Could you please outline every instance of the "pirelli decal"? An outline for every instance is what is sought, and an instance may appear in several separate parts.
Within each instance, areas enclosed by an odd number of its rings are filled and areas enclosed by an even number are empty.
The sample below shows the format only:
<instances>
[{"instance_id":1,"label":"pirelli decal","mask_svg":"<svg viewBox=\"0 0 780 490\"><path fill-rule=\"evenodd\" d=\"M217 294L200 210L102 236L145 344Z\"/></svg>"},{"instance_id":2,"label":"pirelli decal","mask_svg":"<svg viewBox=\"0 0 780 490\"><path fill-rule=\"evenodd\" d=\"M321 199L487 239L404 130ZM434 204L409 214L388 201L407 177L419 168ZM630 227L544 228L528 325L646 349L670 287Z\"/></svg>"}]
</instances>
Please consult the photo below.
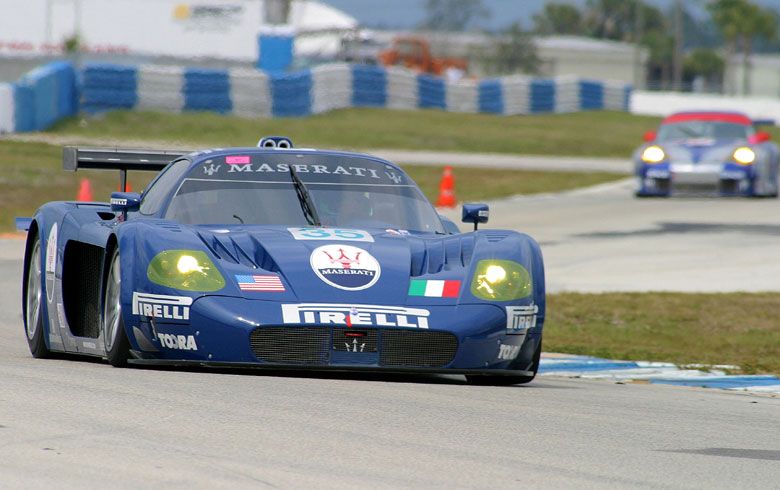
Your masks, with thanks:
<instances>
[{"instance_id":1,"label":"pirelli decal","mask_svg":"<svg viewBox=\"0 0 780 490\"><path fill-rule=\"evenodd\" d=\"M133 292L132 309L133 314L148 317L175 320L181 320L185 321L189 320L190 309L193 299L189 297L174 296Z\"/></svg>"}]
</instances>

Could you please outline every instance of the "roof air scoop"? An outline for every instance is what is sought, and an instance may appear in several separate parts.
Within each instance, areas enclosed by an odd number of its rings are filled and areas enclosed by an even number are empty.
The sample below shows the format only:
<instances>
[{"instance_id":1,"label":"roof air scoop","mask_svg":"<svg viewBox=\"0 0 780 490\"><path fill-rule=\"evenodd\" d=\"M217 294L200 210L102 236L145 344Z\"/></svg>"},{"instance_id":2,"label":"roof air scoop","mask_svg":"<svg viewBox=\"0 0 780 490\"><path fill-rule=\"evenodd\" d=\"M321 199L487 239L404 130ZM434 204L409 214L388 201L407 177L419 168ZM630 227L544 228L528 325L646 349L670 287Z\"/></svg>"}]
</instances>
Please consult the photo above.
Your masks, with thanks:
<instances>
[{"instance_id":1,"label":"roof air scoop","mask_svg":"<svg viewBox=\"0 0 780 490\"><path fill-rule=\"evenodd\" d=\"M259 140L257 147L269 149L289 149L293 148L292 141L286 137L271 136L269 137L264 137Z\"/></svg>"}]
</instances>

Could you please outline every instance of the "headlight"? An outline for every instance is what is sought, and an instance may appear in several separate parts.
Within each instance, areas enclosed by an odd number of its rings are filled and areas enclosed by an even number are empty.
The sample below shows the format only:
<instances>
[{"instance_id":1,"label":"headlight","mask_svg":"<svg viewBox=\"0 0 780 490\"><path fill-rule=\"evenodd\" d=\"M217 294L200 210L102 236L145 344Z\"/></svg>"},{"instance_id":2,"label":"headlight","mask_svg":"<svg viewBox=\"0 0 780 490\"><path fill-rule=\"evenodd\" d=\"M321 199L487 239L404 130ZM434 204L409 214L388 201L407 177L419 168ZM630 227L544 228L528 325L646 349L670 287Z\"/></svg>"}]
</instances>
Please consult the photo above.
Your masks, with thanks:
<instances>
[{"instance_id":1,"label":"headlight","mask_svg":"<svg viewBox=\"0 0 780 490\"><path fill-rule=\"evenodd\" d=\"M506 260L482 260L477 264L471 284L471 293L476 297L487 300L504 301L510 301L529 296L532 292L532 283L530 274L527 269L517 262Z\"/></svg>"},{"instance_id":2,"label":"headlight","mask_svg":"<svg viewBox=\"0 0 780 490\"><path fill-rule=\"evenodd\" d=\"M163 286L188 291L211 292L221 290L225 285L225 280L212 262L204 252L188 250L168 250L157 254L150 263L147 270L147 276L150 281Z\"/></svg>"},{"instance_id":3,"label":"headlight","mask_svg":"<svg viewBox=\"0 0 780 490\"><path fill-rule=\"evenodd\" d=\"M754 162L756 157L755 152L751 149L747 147L739 147L734 151L733 156L734 160L739 164L744 165L748 165Z\"/></svg>"},{"instance_id":4,"label":"headlight","mask_svg":"<svg viewBox=\"0 0 780 490\"><path fill-rule=\"evenodd\" d=\"M642 153L641 158L644 162L652 164L662 162L666 157L664 152L662 148L656 145L653 145L646 148Z\"/></svg>"}]
</instances>

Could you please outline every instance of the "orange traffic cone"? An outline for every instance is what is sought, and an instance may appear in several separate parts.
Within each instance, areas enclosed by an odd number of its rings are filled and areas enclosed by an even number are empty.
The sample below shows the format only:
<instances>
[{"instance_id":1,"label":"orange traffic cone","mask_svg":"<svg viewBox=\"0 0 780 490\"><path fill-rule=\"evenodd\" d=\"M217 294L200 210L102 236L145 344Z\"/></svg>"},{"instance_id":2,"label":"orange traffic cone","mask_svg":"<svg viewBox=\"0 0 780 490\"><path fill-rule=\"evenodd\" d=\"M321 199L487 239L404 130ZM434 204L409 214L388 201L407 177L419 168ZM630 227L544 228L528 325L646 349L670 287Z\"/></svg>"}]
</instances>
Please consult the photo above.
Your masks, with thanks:
<instances>
[{"instance_id":1,"label":"orange traffic cone","mask_svg":"<svg viewBox=\"0 0 780 490\"><path fill-rule=\"evenodd\" d=\"M80 181L80 184L77 196L77 201L93 201L92 191L91 186L90 180L85 178Z\"/></svg>"},{"instance_id":2,"label":"orange traffic cone","mask_svg":"<svg viewBox=\"0 0 780 490\"><path fill-rule=\"evenodd\" d=\"M439 188L440 188L439 196L436 205L438 207L445 207L452 208L456 206L455 188L455 181L451 166L445 166Z\"/></svg>"},{"instance_id":3,"label":"orange traffic cone","mask_svg":"<svg viewBox=\"0 0 780 490\"><path fill-rule=\"evenodd\" d=\"M117 187L117 192L132 192L132 186L130 182L127 182L126 184L126 188L127 189L123 190L120 182Z\"/></svg>"}]
</instances>

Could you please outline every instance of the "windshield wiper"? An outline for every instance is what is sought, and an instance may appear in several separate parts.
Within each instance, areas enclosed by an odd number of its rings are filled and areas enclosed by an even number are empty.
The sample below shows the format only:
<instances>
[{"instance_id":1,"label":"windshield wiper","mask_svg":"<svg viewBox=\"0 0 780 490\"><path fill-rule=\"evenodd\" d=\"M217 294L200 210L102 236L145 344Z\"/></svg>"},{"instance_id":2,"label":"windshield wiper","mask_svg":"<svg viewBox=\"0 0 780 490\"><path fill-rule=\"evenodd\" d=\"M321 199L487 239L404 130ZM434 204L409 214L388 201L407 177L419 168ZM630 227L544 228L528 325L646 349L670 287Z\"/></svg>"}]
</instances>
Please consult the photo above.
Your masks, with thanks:
<instances>
[{"instance_id":1,"label":"windshield wiper","mask_svg":"<svg viewBox=\"0 0 780 490\"><path fill-rule=\"evenodd\" d=\"M291 178L293 184L304 215L309 225L318 226L322 226L310 195L304 184L298 176L292 164L289 167Z\"/></svg>"}]
</instances>

